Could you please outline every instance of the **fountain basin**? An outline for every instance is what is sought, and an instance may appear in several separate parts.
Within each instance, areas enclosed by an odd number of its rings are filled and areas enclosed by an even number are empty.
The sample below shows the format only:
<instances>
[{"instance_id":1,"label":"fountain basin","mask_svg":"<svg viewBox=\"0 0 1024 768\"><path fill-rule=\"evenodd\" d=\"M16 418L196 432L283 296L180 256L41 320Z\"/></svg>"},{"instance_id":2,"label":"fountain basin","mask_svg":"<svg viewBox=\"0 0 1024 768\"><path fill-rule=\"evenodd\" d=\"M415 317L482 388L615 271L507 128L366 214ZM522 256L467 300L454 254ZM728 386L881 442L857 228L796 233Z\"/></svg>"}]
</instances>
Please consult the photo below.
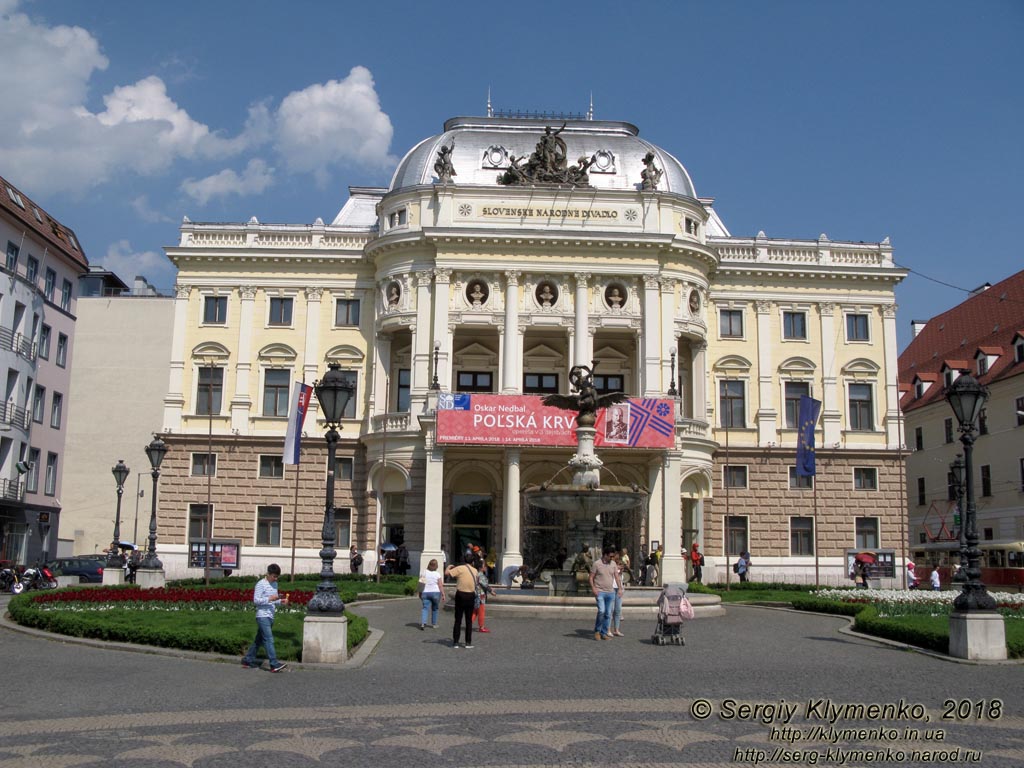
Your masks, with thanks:
<instances>
[{"instance_id":1,"label":"fountain basin","mask_svg":"<svg viewBox=\"0 0 1024 768\"><path fill-rule=\"evenodd\" d=\"M568 484L527 487L523 493L524 498L531 504L555 511L589 513L595 515L600 513L630 509L645 502L648 496L647 492L626 486L606 486L591 488Z\"/></svg>"}]
</instances>

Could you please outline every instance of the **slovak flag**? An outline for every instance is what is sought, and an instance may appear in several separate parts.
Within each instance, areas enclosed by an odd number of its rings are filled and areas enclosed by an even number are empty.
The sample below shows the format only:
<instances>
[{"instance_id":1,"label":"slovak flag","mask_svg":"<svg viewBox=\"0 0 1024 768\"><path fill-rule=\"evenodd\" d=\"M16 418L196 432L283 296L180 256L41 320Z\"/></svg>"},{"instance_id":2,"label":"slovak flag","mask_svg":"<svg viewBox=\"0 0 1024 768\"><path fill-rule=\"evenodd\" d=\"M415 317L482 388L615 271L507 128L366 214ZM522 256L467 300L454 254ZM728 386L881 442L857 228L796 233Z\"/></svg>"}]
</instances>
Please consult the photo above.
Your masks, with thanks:
<instances>
[{"instance_id":1,"label":"slovak flag","mask_svg":"<svg viewBox=\"0 0 1024 768\"><path fill-rule=\"evenodd\" d=\"M295 391L289 414L289 418L283 454L283 464L299 464L302 429L313 391L312 387L304 383L296 382Z\"/></svg>"}]
</instances>

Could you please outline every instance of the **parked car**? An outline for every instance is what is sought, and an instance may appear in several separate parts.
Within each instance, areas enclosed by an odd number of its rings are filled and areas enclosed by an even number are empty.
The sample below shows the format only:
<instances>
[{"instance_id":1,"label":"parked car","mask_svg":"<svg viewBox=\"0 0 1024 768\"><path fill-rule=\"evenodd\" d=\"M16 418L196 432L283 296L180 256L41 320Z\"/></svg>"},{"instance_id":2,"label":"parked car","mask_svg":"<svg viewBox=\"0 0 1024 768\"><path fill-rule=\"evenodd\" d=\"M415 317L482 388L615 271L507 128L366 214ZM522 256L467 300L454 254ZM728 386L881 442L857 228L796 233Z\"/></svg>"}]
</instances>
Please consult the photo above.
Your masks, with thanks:
<instances>
[{"instance_id":1,"label":"parked car","mask_svg":"<svg viewBox=\"0 0 1024 768\"><path fill-rule=\"evenodd\" d=\"M79 583L101 583L106 559L103 555L84 555L65 558L59 558L48 563L48 567L58 576L79 576Z\"/></svg>"}]
</instances>

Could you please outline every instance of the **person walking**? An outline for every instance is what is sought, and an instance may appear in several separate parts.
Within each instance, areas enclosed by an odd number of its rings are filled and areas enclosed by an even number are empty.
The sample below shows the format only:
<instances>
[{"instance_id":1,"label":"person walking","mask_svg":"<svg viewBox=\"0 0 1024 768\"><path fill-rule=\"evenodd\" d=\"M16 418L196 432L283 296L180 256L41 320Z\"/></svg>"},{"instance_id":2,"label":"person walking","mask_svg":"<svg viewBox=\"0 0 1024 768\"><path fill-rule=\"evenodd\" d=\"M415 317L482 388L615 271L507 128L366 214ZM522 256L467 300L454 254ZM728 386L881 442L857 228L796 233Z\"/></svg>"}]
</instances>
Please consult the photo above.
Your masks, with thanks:
<instances>
[{"instance_id":1,"label":"person walking","mask_svg":"<svg viewBox=\"0 0 1024 768\"><path fill-rule=\"evenodd\" d=\"M496 593L490 585L490 581L487 572L487 568L481 568L481 563L479 559L473 564L478 570L475 606L472 619L476 621L479 632L484 633L490 633L491 630L485 626L486 606L488 596L496 596Z\"/></svg>"},{"instance_id":2,"label":"person walking","mask_svg":"<svg viewBox=\"0 0 1024 768\"><path fill-rule=\"evenodd\" d=\"M699 544L695 540L692 545L690 556L693 573L689 581L695 581L702 584L702 568L704 564L704 556L699 550Z\"/></svg>"},{"instance_id":3,"label":"person walking","mask_svg":"<svg viewBox=\"0 0 1024 768\"><path fill-rule=\"evenodd\" d=\"M590 586L597 603L597 613L594 630L594 640L608 640L612 638L610 626L614 607L614 599L617 588L618 566L612 561L611 557L615 550L613 546L605 546L600 560L593 564L590 574Z\"/></svg>"},{"instance_id":4,"label":"person walking","mask_svg":"<svg viewBox=\"0 0 1024 768\"><path fill-rule=\"evenodd\" d=\"M737 564L737 569L736 571L740 578L740 582L747 582L749 579L749 573L751 565L750 554L748 551L742 551Z\"/></svg>"},{"instance_id":5,"label":"person walking","mask_svg":"<svg viewBox=\"0 0 1024 768\"><path fill-rule=\"evenodd\" d=\"M941 589L940 574L939 576L938 566L934 566L931 572L930 577L930 581L931 587L933 591L940 591Z\"/></svg>"},{"instance_id":6,"label":"person walking","mask_svg":"<svg viewBox=\"0 0 1024 768\"><path fill-rule=\"evenodd\" d=\"M472 551L468 550L464 557L464 564L456 566L449 566L446 571L446 575L455 579L456 583L456 591L454 601L454 618L452 648L459 648L459 636L463 621L465 621L465 648L472 649L472 616L474 608L478 571L470 564L476 559Z\"/></svg>"},{"instance_id":7,"label":"person walking","mask_svg":"<svg viewBox=\"0 0 1024 768\"><path fill-rule=\"evenodd\" d=\"M430 559L427 568L420 576L420 594L422 606L420 630L424 630L428 623L428 615L430 620L429 626L433 629L437 629L438 619L438 611L444 599L443 586L443 578L438 569L438 563L436 559Z\"/></svg>"},{"instance_id":8,"label":"person walking","mask_svg":"<svg viewBox=\"0 0 1024 768\"><path fill-rule=\"evenodd\" d=\"M624 594L624 568L622 562L620 553L616 552L612 554L612 560L617 568L616 585L611 626L611 635L617 637L623 637L624 635L620 630L622 615L622 606Z\"/></svg>"},{"instance_id":9,"label":"person walking","mask_svg":"<svg viewBox=\"0 0 1024 768\"><path fill-rule=\"evenodd\" d=\"M261 664L256 657L261 646L265 649L270 665L270 672L278 673L288 666L277 659L272 629L277 607L289 604L289 597L280 598L276 584L282 572L278 564L273 563L267 566L266 576L257 583L254 590L253 601L256 607L257 632L254 641L243 658L241 664L244 669L259 668Z\"/></svg>"},{"instance_id":10,"label":"person walking","mask_svg":"<svg viewBox=\"0 0 1024 768\"><path fill-rule=\"evenodd\" d=\"M350 563L350 572L354 574L359 572L359 570L363 562L363 558L357 549L356 544L351 544L349 553Z\"/></svg>"}]
</instances>

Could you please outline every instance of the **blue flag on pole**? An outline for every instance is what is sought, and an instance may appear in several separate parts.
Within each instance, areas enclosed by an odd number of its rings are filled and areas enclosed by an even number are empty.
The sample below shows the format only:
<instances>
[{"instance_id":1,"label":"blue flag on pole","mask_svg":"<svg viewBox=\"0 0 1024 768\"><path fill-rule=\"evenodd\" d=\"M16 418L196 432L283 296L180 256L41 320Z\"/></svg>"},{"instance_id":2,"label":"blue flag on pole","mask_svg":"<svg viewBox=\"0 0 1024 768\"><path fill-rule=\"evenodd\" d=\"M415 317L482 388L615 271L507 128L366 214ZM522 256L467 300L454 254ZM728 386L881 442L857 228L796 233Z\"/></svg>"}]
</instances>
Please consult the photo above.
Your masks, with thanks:
<instances>
[{"instance_id":1,"label":"blue flag on pole","mask_svg":"<svg viewBox=\"0 0 1024 768\"><path fill-rule=\"evenodd\" d=\"M796 476L816 476L815 455L815 429L821 408L822 402L806 396L801 396L799 404L798 425L798 443L796 457Z\"/></svg>"}]
</instances>

